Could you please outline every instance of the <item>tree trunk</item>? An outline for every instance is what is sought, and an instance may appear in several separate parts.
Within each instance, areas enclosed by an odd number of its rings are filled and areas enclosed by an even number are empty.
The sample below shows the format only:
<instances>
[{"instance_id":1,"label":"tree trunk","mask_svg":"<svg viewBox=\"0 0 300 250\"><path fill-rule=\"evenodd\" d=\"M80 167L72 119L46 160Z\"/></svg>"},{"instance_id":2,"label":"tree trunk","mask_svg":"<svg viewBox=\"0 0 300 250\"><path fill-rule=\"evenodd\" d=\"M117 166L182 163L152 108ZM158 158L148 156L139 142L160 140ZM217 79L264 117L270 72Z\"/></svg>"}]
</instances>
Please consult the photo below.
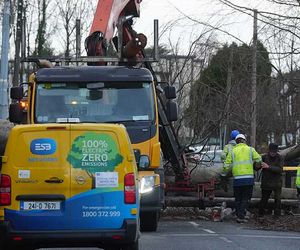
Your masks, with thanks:
<instances>
[{"instance_id":1,"label":"tree trunk","mask_svg":"<svg viewBox=\"0 0 300 250\"><path fill-rule=\"evenodd\" d=\"M281 151L280 150L280 155L284 157L286 161L287 160L292 160L297 158L300 157L300 144L298 144L288 148Z\"/></svg>"}]
</instances>

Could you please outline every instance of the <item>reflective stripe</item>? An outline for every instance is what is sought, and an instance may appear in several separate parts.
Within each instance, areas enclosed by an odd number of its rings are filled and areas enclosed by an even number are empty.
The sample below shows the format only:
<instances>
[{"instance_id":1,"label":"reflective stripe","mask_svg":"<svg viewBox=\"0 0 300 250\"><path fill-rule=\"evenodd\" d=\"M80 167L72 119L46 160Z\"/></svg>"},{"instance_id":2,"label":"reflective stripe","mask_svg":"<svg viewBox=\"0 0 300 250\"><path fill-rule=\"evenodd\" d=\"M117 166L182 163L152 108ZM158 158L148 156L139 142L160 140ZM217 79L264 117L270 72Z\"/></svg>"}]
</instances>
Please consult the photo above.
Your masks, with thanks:
<instances>
[{"instance_id":1,"label":"reflective stripe","mask_svg":"<svg viewBox=\"0 0 300 250\"><path fill-rule=\"evenodd\" d=\"M240 176L234 176L234 179L239 179L250 178L254 178L254 176L252 175L244 175Z\"/></svg>"},{"instance_id":2,"label":"reflective stripe","mask_svg":"<svg viewBox=\"0 0 300 250\"><path fill-rule=\"evenodd\" d=\"M252 164L252 161L248 160L249 161L243 161L235 162L234 161L233 166L243 164Z\"/></svg>"},{"instance_id":3,"label":"reflective stripe","mask_svg":"<svg viewBox=\"0 0 300 250\"><path fill-rule=\"evenodd\" d=\"M253 164L253 150L251 146L250 148L250 158L249 158L250 160L250 164Z\"/></svg>"}]
</instances>

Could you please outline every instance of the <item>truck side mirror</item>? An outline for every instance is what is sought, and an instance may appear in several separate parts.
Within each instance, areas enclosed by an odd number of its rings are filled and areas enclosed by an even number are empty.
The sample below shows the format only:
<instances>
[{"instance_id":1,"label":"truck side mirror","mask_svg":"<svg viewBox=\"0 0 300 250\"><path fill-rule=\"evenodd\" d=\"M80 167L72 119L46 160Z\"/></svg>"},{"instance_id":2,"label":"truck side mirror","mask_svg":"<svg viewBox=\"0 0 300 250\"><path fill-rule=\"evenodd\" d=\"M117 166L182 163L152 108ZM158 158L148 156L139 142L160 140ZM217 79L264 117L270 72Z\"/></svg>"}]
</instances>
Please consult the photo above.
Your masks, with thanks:
<instances>
[{"instance_id":1,"label":"truck side mirror","mask_svg":"<svg viewBox=\"0 0 300 250\"><path fill-rule=\"evenodd\" d=\"M176 97L176 90L174 86L168 86L170 85L164 87L164 89L165 97L170 100L171 99L175 99Z\"/></svg>"},{"instance_id":2,"label":"truck side mirror","mask_svg":"<svg viewBox=\"0 0 300 250\"><path fill-rule=\"evenodd\" d=\"M14 100L20 100L22 99L24 95L24 91L22 86L14 86L16 87L11 87L10 92L10 98Z\"/></svg>"},{"instance_id":3,"label":"truck side mirror","mask_svg":"<svg viewBox=\"0 0 300 250\"><path fill-rule=\"evenodd\" d=\"M20 124L22 122L23 118L23 110L21 106L20 107L20 103L12 103L11 105L10 103L9 110L9 118L10 122Z\"/></svg>"},{"instance_id":4,"label":"truck side mirror","mask_svg":"<svg viewBox=\"0 0 300 250\"><path fill-rule=\"evenodd\" d=\"M167 119L170 121L177 121L178 119L178 108L177 103L171 100L168 100L166 104L166 111Z\"/></svg>"}]
</instances>

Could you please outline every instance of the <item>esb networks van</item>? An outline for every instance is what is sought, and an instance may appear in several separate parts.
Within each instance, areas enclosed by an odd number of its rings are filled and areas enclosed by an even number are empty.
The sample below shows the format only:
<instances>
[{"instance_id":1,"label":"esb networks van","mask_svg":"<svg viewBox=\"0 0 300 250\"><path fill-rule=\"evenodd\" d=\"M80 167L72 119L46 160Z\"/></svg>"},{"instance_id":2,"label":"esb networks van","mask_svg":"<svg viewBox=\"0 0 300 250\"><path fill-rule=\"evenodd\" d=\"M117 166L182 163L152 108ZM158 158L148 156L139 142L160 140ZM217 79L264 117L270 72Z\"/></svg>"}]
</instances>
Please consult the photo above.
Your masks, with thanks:
<instances>
[{"instance_id":1,"label":"esb networks van","mask_svg":"<svg viewBox=\"0 0 300 250\"><path fill-rule=\"evenodd\" d=\"M102 124L66 123L46 124L17 125L11 130L2 160L0 192L0 249L34 249L43 247L76 246L95 246L107 249L138 249L139 221L139 204L136 161L125 128L121 125Z\"/></svg>"}]
</instances>

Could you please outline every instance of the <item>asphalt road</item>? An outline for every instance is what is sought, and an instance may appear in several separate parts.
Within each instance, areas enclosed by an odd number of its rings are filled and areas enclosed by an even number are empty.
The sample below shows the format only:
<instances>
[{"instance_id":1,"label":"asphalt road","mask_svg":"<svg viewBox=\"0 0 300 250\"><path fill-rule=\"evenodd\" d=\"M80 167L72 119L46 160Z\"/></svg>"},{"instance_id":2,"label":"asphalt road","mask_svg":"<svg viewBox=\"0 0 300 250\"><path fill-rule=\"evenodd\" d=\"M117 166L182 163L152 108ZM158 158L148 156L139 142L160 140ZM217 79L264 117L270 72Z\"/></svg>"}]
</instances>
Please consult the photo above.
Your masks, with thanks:
<instances>
[{"instance_id":1,"label":"asphalt road","mask_svg":"<svg viewBox=\"0 0 300 250\"><path fill-rule=\"evenodd\" d=\"M165 219L160 222L158 232L142 233L140 241L140 250L175 250L179 249L196 250L217 250L221 249L240 250L291 250L300 249L300 233L290 232L266 231L252 229L246 224L238 224L234 222L217 222L190 220L177 220L177 221ZM86 250L94 250L98 248L80 248ZM70 248L74 250L80 250L77 248Z\"/></svg>"}]
</instances>

